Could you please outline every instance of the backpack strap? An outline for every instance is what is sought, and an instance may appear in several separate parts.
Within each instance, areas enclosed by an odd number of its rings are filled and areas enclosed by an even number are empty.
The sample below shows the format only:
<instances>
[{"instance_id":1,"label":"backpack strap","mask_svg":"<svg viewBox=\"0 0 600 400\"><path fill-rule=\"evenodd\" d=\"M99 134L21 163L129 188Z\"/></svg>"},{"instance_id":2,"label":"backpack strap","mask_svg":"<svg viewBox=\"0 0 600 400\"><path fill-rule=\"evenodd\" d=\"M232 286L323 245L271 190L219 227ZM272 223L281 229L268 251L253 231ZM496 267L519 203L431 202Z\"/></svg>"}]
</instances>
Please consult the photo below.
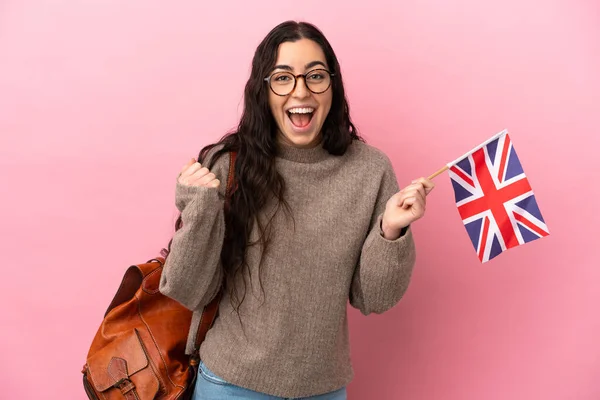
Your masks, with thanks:
<instances>
[{"instance_id":1,"label":"backpack strap","mask_svg":"<svg viewBox=\"0 0 600 400\"><path fill-rule=\"evenodd\" d=\"M231 152L229 153L230 157L229 170L228 175L226 191L226 199L228 199L232 193L234 189L235 168L236 156L236 152Z\"/></svg>"}]
</instances>

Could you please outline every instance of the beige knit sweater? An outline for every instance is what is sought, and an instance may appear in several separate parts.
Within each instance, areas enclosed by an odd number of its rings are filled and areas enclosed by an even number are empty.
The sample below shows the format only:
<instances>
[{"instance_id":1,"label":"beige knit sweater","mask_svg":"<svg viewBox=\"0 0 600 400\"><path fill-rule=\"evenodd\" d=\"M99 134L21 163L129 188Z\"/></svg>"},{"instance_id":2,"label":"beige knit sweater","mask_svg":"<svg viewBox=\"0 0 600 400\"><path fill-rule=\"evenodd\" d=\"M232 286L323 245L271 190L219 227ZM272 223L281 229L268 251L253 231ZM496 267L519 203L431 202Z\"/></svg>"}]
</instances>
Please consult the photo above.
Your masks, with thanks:
<instances>
[{"instance_id":1,"label":"beige knit sweater","mask_svg":"<svg viewBox=\"0 0 600 400\"><path fill-rule=\"evenodd\" d=\"M390 161L381 151L356 140L343 156L332 156L319 146L310 150L283 146L275 162L287 185L286 198L293 214L293 220L282 210L275 214L272 240L267 254L262 254L258 245L247 250L251 282L240 310L243 329L226 292L220 303L219 315L200 349L201 358L213 372L235 385L280 397L305 397L333 391L347 385L353 378L346 311L348 302L364 314L385 312L396 304L407 290L415 260L415 248L411 229L395 241L386 240L381 233L380 222L387 200L399 190ZM223 277L220 254L224 233L223 198L225 183L219 189L182 186L176 183L176 206L182 212L183 228L176 232L160 283L160 291L192 310L200 310L218 293ZM229 158L223 155L212 170L223 183L227 181ZM265 210L261 218L272 216L274 208L271 204ZM187 352L191 351L195 330L189 333ZM262 268L263 294L258 279L258 265ZM199 313L194 313L192 326L196 326ZM257 239L256 228L250 240Z\"/></svg>"}]
</instances>

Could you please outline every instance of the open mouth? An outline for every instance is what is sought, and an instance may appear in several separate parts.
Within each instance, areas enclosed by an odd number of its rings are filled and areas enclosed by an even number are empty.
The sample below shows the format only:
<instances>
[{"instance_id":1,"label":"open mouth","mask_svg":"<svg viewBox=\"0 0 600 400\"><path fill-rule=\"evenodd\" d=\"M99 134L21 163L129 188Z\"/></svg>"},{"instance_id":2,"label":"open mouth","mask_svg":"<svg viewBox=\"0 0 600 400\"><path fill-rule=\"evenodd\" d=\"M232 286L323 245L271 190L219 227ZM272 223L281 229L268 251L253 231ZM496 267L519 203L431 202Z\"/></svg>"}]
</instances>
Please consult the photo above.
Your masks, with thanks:
<instances>
[{"instance_id":1,"label":"open mouth","mask_svg":"<svg viewBox=\"0 0 600 400\"><path fill-rule=\"evenodd\" d=\"M314 114L315 109L310 107L306 107L302 108L291 108L286 112L290 120L294 126L299 128L303 128L309 125L311 121Z\"/></svg>"}]
</instances>

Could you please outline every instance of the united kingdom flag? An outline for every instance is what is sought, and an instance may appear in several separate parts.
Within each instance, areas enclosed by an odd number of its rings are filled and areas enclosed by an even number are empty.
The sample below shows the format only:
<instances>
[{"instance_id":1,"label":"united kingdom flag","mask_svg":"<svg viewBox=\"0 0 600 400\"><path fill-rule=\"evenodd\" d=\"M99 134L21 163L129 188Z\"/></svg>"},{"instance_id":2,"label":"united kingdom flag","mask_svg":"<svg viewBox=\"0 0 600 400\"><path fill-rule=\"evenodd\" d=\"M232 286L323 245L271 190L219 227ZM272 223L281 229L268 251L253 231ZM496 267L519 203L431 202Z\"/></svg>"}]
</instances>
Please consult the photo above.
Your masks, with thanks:
<instances>
[{"instance_id":1,"label":"united kingdom flag","mask_svg":"<svg viewBox=\"0 0 600 400\"><path fill-rule=\"evenodd\" d=\"M451 182L454 190L456 204L464 225L481 262L487 262L508 249L549 235L549 231L543 218L531 188L507 131L505 129L489 141L464 157L448 165Z\"/></svg>"}]
</instances>

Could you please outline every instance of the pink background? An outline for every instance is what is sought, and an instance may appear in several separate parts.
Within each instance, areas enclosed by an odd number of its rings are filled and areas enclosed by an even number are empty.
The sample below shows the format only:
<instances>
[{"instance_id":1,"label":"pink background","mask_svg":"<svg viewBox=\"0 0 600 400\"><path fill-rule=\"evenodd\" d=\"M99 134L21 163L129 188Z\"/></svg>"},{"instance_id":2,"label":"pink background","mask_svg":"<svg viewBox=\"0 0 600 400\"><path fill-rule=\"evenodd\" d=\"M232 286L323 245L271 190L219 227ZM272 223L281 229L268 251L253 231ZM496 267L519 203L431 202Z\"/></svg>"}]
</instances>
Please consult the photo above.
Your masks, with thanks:
<instances>
[{"instance_id":1,"label":"pink background","mask_svg":"<svg viewBox=\"0 0 600 400\"><path fill-rule=\"evenodd\" d=\"M447 173L436 179L438 189L430 196L427 217L415 225L419 256L411 287L400 305L384 315L365 318L351 309L351 336L356 377L349 389L349 399L474 400L568 399L595 400L600 399L600 273L598 257L598 128L600 121L600 4L596 1L551 0L371 1L367 5L342 1L258 2L148 1L63 1L5 0L0 3L0 158L2 197L0 232L4 259L1 282L0 383L4 399L84 399L80 372L91 340L127 266L151 258L168 242L177 213L174 207L174 181L180 167L202 147L235 126L241 109L241 95L255 47L272 26L286 19L306 19L317 24L329 38L340 59L355 122L370 143L385 150L394 162L401 186L416 177L429 174L502 129L508 127L552 235L504 254L488 264L480 265L456 211Z\"/></svg>"}]
</instances>

